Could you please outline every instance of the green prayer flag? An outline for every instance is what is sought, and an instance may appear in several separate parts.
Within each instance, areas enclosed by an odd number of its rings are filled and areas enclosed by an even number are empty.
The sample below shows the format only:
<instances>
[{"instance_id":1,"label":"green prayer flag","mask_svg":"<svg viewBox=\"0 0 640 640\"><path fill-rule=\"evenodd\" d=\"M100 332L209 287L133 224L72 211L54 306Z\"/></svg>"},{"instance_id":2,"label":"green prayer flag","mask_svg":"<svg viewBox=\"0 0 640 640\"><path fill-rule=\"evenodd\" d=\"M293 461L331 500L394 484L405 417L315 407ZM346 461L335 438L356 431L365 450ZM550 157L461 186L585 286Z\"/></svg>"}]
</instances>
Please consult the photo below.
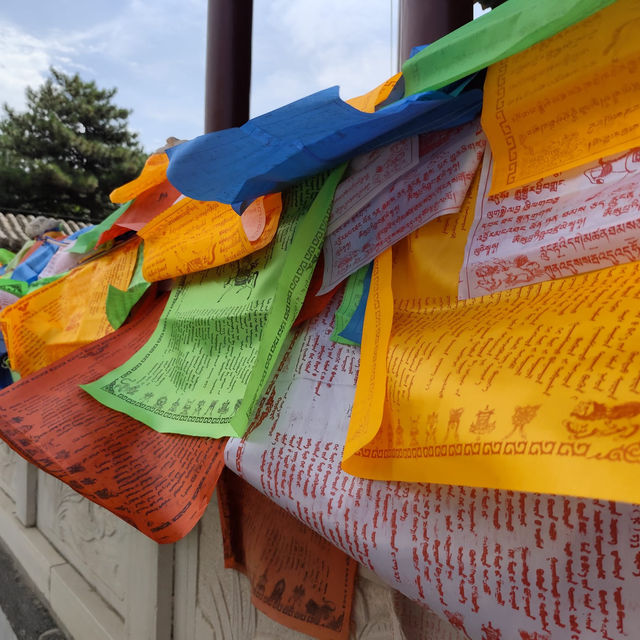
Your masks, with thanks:
<instances>
[{"instance_id":1,"label":"green prayer flag","mask_svg":"<svg viewBox=\"0 0 640 640\"><path fill-rule=\"evenodd\" d=\"M346 345L359 346L359 344L339 335L347 326L358 306L363 293L366 276L370 265L368 263L349 276L346 283L342 300L338 308L335 313L334 322L334 329L330 337L332 341Z\"/></svg>"},{"instance_id":2,"label":"green prayer flag","mask_svg":"<svg viewBox=\"0 0 640 640\"><path fill-rule=\"evenodd\" d=\"M440 88L509 56L517 53L553 35L611 4L614 0L523 0L509 0L503 4L436 41L405 62L402 69L406 84L406 95Z\"/></svg>"},{"instance_id":3,"label":"green prayer flag","mask_svg":"<svg viewBox=\"0 0 640 640\"><path fill-rule=\"evenodd\" d=\"M3 248L0 248L0 266L8 264L15 256L15 253L12 252L7 249Z\"/></svg>"},{"instance_id":4,"label":"green prayer flag","mask_svg":"<svg viewBox=\"0 0 640 640\"><path fill-rule=\"evenodd\" d=\"M117 329L124 323L133 307L140 299L149 287L150 283L145 280L142 274L143 258L143 244L139 245L136 266L127 290L122 290L109 284L106 302L106 315L109 322L114 329Z\"/></svg>"},{"instance_id":5,"label":"green prayer flag","mask_svg":"<svg viewBox=\"0 0 640 640\"><path fill-rule=\"evenodd\" d=\"M28 240L14 256L11 260L7 263L5 271L1 277L2 279L9 278L15 269L20 263L24 256L35 243L33 240Z\"/></svg>"},{"instance_id":6,"label":"green prayer flag","mask_svg":"<svg viewBox=\"0 0 640 640\"><path fill-rule=\"evenodd\" d=\"M128 208L134 200L132 200L123 204L104 220L93 228L79 236L73 245L69 250L70 253L86 253L94 249L102 233L109 229Z\"/></svg>"},{"instance_id":7,"label":"green prayer flag","mask_svg":"<svg viewBox=\"0 0 640 640\"><path fill-rule=\"evenodd\" d=\"M29 290L29 286L28 283L20 280L15 280L7 278L2 278L0 281L0 290L4 291L17 297L21 297L27 294Z\"/></svg>"},{"instance_id":8,"label":"green prayer flag","mask_svg":"<svg viewBox=\"0 0 640 640\"><path fill-rule=\"evenodd\" d=\"M82 388L103 404L132 416L159 431L214 437L243 435L275 365L290 328L300 309L322 246L334 191L344 171L344 164L328 176L317 176L304 181L285 194L284 211L274 240L266 247L236 262L181 278L172 292L154 334L136 355L119 368Z\"/></svg>"}]
</instances>

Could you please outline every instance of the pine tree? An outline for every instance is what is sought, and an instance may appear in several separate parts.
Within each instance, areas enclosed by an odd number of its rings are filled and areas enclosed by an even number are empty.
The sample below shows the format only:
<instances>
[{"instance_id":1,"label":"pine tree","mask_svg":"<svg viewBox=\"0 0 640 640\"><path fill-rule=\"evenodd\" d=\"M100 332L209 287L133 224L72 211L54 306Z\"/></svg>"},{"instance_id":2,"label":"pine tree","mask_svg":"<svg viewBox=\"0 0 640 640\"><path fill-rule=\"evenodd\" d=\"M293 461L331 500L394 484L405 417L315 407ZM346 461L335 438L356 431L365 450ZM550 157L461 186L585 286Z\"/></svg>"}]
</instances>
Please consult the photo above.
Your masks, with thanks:
<instances>
[{"instance_id":1,"label":"pine tree","mask_svg":"<svg viewBox=\"0 0 640 640\"><path fill-rule=\"evenodd\" d=\"M19 114L4 103L4 116L0 123L0 211L4 208L23 211L36 211L63 216L72 216L97 221L107 216L114 208L108 197L111 190L135 177L143 165L145 156L135 134L128 130L128 117L132 111L115 106L112 101L117 89L99 89L94 82L85 82L77 75L69 76L51 67L49 78L38 89L26 88L27 110Z\"/></svg>"}]
</instances>

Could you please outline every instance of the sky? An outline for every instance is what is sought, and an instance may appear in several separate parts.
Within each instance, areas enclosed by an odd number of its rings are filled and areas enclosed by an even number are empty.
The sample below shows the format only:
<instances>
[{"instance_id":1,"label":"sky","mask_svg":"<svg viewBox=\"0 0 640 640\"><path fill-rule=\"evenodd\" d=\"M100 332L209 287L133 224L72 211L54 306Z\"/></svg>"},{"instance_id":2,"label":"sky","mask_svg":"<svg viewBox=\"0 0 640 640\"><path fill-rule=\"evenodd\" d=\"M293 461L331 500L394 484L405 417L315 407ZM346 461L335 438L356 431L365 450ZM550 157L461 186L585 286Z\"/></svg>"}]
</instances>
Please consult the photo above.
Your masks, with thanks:
<instances>
[{"instance_id":1,"label":"sky","mask_svg":"<svg viewBox=\"0 0 640 640\"><path fill-rule=\"evenodd\" d=\"M128 121L148 153L163 145L169 135L187 140L203 133L207 0L4 0L0 5L0 102L21 111L25 105L25 87L35 88L45 80L50 66L95 82L101 88L117 88L116 105L134 110ZM339 85L343 100L366 92L396 72L397 0L254 0L251 99L252 117L329 86Z\"/></svg>"}]
</instances>

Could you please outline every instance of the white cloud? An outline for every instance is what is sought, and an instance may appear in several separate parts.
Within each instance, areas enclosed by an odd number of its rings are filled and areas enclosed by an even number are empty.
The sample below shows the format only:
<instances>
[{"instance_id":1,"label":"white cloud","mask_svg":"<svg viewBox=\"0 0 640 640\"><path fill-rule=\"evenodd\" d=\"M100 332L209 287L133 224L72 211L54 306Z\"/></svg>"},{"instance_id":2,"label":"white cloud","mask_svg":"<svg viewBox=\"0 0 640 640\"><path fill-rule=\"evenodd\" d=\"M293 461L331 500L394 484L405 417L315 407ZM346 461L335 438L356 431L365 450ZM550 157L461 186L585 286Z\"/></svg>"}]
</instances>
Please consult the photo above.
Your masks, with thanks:
<instances>
[{"instance_id":1,"label":"white cloud","mask_svg":"<svg viewBox=\"0 0 640 640\"><path fill-rule=\"evenodd\" d=\"M25 107L25 90L28 86L35 88L44 82L48 69L52 65L63 67L69 64L70 47L55 40L41 40L30 35L9 23L0 23L0 96L10 107L20 110Z\"/></svg>"},{"instance_id":2,"label":"white cloud","mask_svg":"<svg viewBox=\"0 0 640 640\"><path fill-rule=\"evenodd\" d=\"M392 10L396 5L389 0L299 0L292 2L285 0L255 0L252 90L252 115L259 114L318 90L338 84L341 88L341 97L348 98L370 90L395 72L394 33L391 18Z\"/></svg>"},{"instance_id":3,"label":"white cloud","mask_svg":"<svg viewBox=\"0 0 640 640\"><path fill-rule=\"evenodd\" d=\"M151 4L146 0L114 0L108 5L77 0L64 0L65 12L54 12L49 4L43 4L44 9L51 10L45 18L39 18L38 9L11 22L0 17L0 98L18 109L24 105L24 88L42 83L52 65L69 72L78 71L84 79L95 80L100 87L117 87L116 104L135 110L130 118L131 128L140 132L145 148L152 149L161 145L169 134L184 138L197 136L203 128L207 0L159 0ZM395 71L395 25L390 24L390 15L398 0L254 0L254 31L252 87L252 116L262 113L324 88L338 84L345 99L364 93L383 81ZM11 14L4 7L0 12L5 18Z\"/></svg>"},{"instance_id":4,"label":"white cloud","mask_svg":"<svg viewBox=\"0 0 640 640\"><path fill-rule=\"evenodd\" d=\"M117 87L116 104L134 110L130 120L131 129L138 131L146 149L154 148L169 135L192 137L202 132L203 122L206 0L159 0L152 5L142 0L114 0L111 13L102 5L87 4L84 0L65 0L66 9L40 20L37 9L27 17L19 16L19 23L6 20L6 9L0 9L0 98L19 110L25 107L24 91L27 86L35 88L44 82L50 65L69 73L78 72L86 80L94 80L101 88Z\"/></svg>"}]
</instances>

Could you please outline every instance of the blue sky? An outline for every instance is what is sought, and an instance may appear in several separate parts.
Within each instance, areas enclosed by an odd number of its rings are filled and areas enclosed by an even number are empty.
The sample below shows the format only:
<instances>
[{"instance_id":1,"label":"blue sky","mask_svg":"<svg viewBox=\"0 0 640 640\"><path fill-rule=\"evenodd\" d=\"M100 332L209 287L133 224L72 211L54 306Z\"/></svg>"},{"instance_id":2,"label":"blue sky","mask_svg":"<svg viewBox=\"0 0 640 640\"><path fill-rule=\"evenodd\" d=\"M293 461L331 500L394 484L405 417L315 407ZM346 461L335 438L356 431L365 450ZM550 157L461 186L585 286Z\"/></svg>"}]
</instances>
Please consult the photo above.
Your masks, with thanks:
<instances>
[{"instance_id":1,"label":"blue sky","mask_svg":"<svg viewBox=\"0 0 640 640\"><path fill-rule=\"evenodd\" d=\"M117 87L116 104L134 110L129 122L148 152L162 145L167 137L192 138L202 133L203 121L207 0L2 0L0 7L0 101L20 110L24 105L24 88L37 86L44 80L51 65L71 74L75 72L105 88ZM328 86L339 85L344 99L366 92L395 72L396 25L397 0L254 0L253 53L251 116L255 116Z\"/></svg>"}]
</instances>

